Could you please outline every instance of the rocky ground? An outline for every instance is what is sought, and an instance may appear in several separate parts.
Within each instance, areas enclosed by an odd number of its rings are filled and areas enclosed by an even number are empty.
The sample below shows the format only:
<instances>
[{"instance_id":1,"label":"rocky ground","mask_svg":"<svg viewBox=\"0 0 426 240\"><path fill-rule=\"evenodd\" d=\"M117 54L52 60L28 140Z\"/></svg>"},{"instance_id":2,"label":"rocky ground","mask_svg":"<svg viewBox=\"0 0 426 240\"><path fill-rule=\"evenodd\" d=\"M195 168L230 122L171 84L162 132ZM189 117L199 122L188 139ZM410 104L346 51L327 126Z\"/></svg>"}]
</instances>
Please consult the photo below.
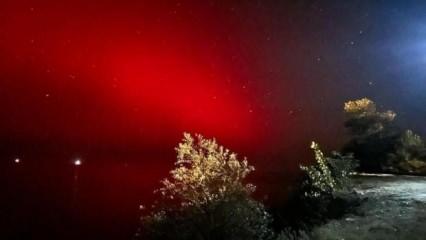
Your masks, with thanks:
<instances>
[{"instance_id":1,"label":"rocky ground","mask_svg":"<svg viewBox=\"0 0 426 240\"><path fill-rule=\"evenodd\" d=\"M314 239L329 240L350 240L354 239L389 240L399 239L416 240L426 240L426 177L383 175L359 175L354 178L356 192L366 199L355 214L349 214L338 220L331 221L326 224L316 228L313 232Z\"/></svg>"}]
</instances>

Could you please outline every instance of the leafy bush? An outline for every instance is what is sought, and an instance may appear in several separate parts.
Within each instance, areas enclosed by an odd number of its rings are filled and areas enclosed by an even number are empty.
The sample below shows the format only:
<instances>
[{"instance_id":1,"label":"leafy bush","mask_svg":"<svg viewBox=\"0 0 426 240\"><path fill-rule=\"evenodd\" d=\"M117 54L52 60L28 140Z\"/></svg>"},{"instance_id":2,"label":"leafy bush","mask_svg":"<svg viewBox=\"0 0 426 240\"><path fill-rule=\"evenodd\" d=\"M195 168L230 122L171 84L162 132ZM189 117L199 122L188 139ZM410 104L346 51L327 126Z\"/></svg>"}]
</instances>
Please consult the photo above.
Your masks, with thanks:
<instances>
[{"instance_id":1,"label":"leafy bush","mask_svg":"<svg viewBox=\"0 0 426 240\"><path fill-rule=\"evenodd\" d=\"M352 134L356 136L362 136L371 135L377 133L386 129L392 123L396 116L395 112L389 110L384 112L378 112L376 106L374 102L367 98L362 98L362 99L351 101L346 102L344 105L344 110L348 118L345 124L346 127L350 129Z\"/></svg>"},{"instance_id":2,"label":"leafy bush","mask_svg":"<svg viewBox=\"0 0 426 240\"><path fill-rule=\"evenodd\" d=\"M300 166L301 170L303 170L306 174L307 178L304 183L304 184L307 189L304 196L311 197L315 197L313 198L319 197L323 194L332 194L337 186L337 182L333 177L330 168L324 155L320 149L318 144L312 141L311 147L315 154L316 164L309 166Z\"/></svg>"},{"instance_id":3,"label":"leafy bush","mask_svg":"<svg viewBox=\"0 0 426 240\"><path fill-rule=\"evenodd\" d=\"M190 134L185 133L183 141L176 149L177 153L177 160L175 164L176 168L170 172L173 179L165 179L162 181L163 187L159 189L162 195L172 199L177 197L181 200L183 205L191 205L198 206L226 198L235 194L249 194L253 192L255 188L252 184L243 185L243 181L246 176L254 170L254 167L249 165L246 159L242 161L237 159L237 154L231 152L223 147L218 145L215 139L204 139L201 135L197 135L197 140L193 139Z\"/></svg>"},{"instance_id":4,"label":"leafy bush","mask_svg":"<svg viewBox=\"0 0 426 240\"><path fill-rule=\"evenodd\" d=\"M316 198L323 196L333 195L338 191L344 190L348 188L350 182L349 180L349 176L357 166L357 162L352 155L342 155L336 152L333 152L331 157L325 157L318 144L312 141L311 147L315 154L316 163L309 166L303 166L299 167L306 173L306 178L303 184L303 189L305 189L305 197Z\"/></svg>"},{"instance_id":5,"label":"leafy bush","mask_svg":"<svg viewBox=\"0 0 426 240\"><path fill-rule=\"evenodd\" d=\"M251 199L244 197L240 198L236 197L235 199L221 200L210 204L201 208L190 206L178 208L174 208L158 211L151 215L146 216L142 218L143 228L140 233L141 239L175 239L180 240L192 239L196 240L213 239L233 239L237 240L250 239L270 239L272 236L272 232L269 228L269 224L271 220L269 215L261 204Z\"/></svg>"},{"instance_id":6,"label":"leafy bush","mask_svg":"<svg viewBox=\"0 0 426 240\"><path fill-rule=\"evenodd\" d=\"M338 191L346 191L352 189L352 184L351 180L349 176L353 174L359 166L359 161L354 158L353 154L349 153L344 155L336 151L331 152L331 156L326 158L332 175L336 182Z\"/></svg>"},{"instance_id":7,"label":"leafy bush","mask_svg":"<svg viewBox=\"0 0 426 240\"><path fill-rule=\"evenodd\" d=\"M401 131L394 126L393 122L396 116L394 112L389 110L384 112L377 111L376 104L372 101L366 98L345 102L344 109L347 119L345 123L345 127L348 128L352 136L349 142L344 147L342 152L352 152L356 158L360 160L360 170L368 172L381 172L386 167L388 160L388 154L394 152L396 148L396 144L401 135Z\"/></svg>"},{"instance_id":8,"label":"leafy bush","mask_svg":"<svg viewBox=\"0 0 426 240\"><path fill-rule=\"evenodd\" d=\"M275 216L275 227L284 226L286 230L281 233L281 239L304 239L307 237L305 233L315 226L325 222L326 220L339 217L359 204L359 197L352 191L350 177L357 165L357 162L352 155L342 155L334 151L329 158L325 156L317 143L313 142L310 147L314 152L316 162L312 165L300 167L304 174L300 182L290 194L287 202L281 207L277 207L274 212Z\"/></svg>"},{"instance_id":9,"label":"leafy bush","mask_svg":"<svg viewBox=\"0 0 426 240\"><path fill-rule=\"evenodd\" d=\"M360 160L360 170L368 172L382 172L405 173L426 174L426 148L421 138L410 130L402 131L393 124L396 115L393 111L377 112L376 103L366 98L346 102L344 108L347 118L345 125L353 136L343 149L344 152L352 152L356 158Z\"/></svg>"},{"instance_id":10,"label":"leafy bush","mask_svg":"<svg viewBox=\"0 0 426 240\"><path fill-rule=\"evenodd\" d=\"M196 140L188 134L184 134L183 142L176 148L177 154L176 168L171 171L171 179L162 180L163 187L158 190L163 197L162 206L155 209L149 214L142 217L142 228L138 236L144 239L192 239L196 240L215 239L248 239L270 239L273 235L269 227L271 220L263 205L251 198L250 194L254 191L254 186L250 184L244 184L243 181L250 172L254 171L254 167L250 166L246 159L239 161L236 154L221 146L214 140L205 139L200 135L196 135Z\"/></svg>"},{"instance_id":11,"label":"leafy bush","mask_svg":"<svg viewBox=\"0 0 426 240\"><path fill-rule=\"evenodd\" d=\"M398 140L395 153L389 153L388 162L388 170L392 172L400 172L400 171L412 173L416 173L420 174L422 173L426 173L426 147L421 137L417 135L410 130L406 130L403 134Z\"/></svg>"}]
</instances>

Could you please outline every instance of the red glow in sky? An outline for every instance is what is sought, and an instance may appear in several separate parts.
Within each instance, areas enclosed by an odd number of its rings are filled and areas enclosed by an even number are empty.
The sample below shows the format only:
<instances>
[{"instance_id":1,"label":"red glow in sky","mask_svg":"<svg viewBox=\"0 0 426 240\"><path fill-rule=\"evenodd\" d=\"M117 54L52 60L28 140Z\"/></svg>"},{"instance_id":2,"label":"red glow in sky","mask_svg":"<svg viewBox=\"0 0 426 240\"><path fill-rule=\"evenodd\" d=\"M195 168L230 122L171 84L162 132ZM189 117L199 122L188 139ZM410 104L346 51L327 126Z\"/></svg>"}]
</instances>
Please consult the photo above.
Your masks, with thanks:
<instances>
[{"instance_id":1,"label":"red glow in sky","mask_svg":"<svg viewBox=\"0 0 426 240\"><path fill-rule=\"evenodd\" d=\"M376 69L400 69L393 56L376 52L397 28L388 26L390 19L395 26L400 26L400 17L381 18L379 3L337 2L324 4L320 1L224 1L123 0L119 1L83 0L64 1L42 0L1 0L0 5L0 150L1 169L7 169L4 191L10 208L14 211L7 229L33 227L28 233L40 231L39 236L58 231L53 239L63 239L64 219L73 220L72 216L77 216L75 226L86 239L91 232L97 240L100 232L113 239L131 235L138 220L137 208L142 199L148 198L160 179L166 176L175 158L174 148L180 140L184 131L217 138L220 143L247 158L257 169L254 174L260 191L268 192L267 181L281 192L284 188L281 179L289 177L302 161L310 161L312 155L308 148L311 139L320 142L325 149L336 143L341 143L344 135L342 109L342 103L349 99L368 96L386 105L384 99L391 99L389 108L401 112L391 104L399 101L411 122L424 107L424 98L414 98L408 94L398 99L404 86L399 80L412 77L410 69L405 75L384 74ZM82 160L76 172L75 159ZM73 181L78 172L78 182ZM41 214L33 209L46 211Z\"/></svg>"},{"instance_id":2,"label":"red glow in sky","mask_svg":"<svg viewBox=\"0 0 426 240\"><path fill-rule=\"evenodd\" d=\"M249 94L244 79L235 79L234 69L230 68L224 59L234 57L225 52L226 48L220 46L215 31L202 29L200 24L191 21L204 12L201 6L188 10L177 4L155 4L146 2L119 6L105 4L99 5L84 2L45 4L30 1L23 3L3 3L1 30L1 57L2 89L1 104L8 114L2 120L1 134L24 140L31 139L45 139L76 144L124 144L133 141L149 144L151 140L156 143L163 141L169 143L178 141L183 131L197 132L210 136L248 143L259 137L262 131L258 121L261 109L256 105L257 97ZM212 22L208 26L219 28Z\"/></svg>"},{"instance_id":3,"label":"red glow in sky","mask_svg":"<svg viewBox=\"0 0 426 240\"><path fill-rule=\"evenodd\" d=\"M34 227L40 222L50 226L49 235L62 228L63 219L76 218L80 225L92 226L88 231L76 224L76 236L99 232L95 227L112 229L105 235L122 236L133 232L137 218L137 208L142 201L151 198L152 191L166 174L174 159L174 148L185 131L218 138L220 142L244 155L256 153L259 147L253 148L266 139L268 115L262 104L264 93L253 85L244 73L248 69L244 61L238 61L237 57L241 52L228 33L232 33L235 27L219 23L226 15L220 7L215 7L218 12L207 10L205 5L146 1L110 3L95 1L46 2L36 1L3 1L0 5L0 107L3 113L0 119L0 155L6 159L20 159L19 164L14 163L7 176L16 183L7 187L12 206L19 206L13 214L25 216L15 224L11 220L9 229L22 232L19 226L30 226L30 236L45 235L43 228ZM36 216L33 209L43 209L48 212L55 207L53 216ZM32 199L23 209L18 202ZM121 219L121 226L116 229L116 219Z\"/></svg>"}]
</instances>

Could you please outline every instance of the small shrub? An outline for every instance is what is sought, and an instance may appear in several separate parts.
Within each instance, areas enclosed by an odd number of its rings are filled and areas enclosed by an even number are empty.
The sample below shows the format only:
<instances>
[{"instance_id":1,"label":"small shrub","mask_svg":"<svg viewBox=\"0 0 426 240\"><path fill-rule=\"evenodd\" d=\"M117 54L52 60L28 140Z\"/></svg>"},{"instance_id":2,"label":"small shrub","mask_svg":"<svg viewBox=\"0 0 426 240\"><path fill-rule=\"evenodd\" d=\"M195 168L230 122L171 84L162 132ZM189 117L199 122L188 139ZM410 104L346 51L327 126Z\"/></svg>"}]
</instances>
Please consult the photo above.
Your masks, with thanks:
<instances>
[{"instance_id":1,"label":"small shrub","mask_svg":"<svg viewBox=\"0 0 426 240\"><path fill-rule=\"evenodd\" d=\"M388 170L392 172L404 172L409 173L422 174L426 173L426 148L425 144L420 136L414 133L410 130L406 130L399 139L397 143L396 150L394 153L389 153L388 160Z\"/></svg>"},{"instance_id":2,"label":"small shrub","mask_svg":"<svg viewBox=\"0 0 426 240\"><path fill-rule=\"evenodd\" d=\"M315 163L308 166L300 166L303 174L299 184L295 187L293 192L291 192L287 202L280 207L276 207L274 212L275 216L275 225L277 229L284 226L285 230L282 234L282 239L305 239L306 236L300 234L310 230L315 226L320 224L331 218L338 218L348 211L352 209L352 206L358 205L359 199L357 195L352 191L350 177L357 165L357 162L352 155L342 155L334 151L330 157L325 156L317 143L313 142L311 145L315 155Z\"/></svg>"},{"instance_id":3,"label":"small shrub","mask_svg":"<svg viewBox=\"0 0 426 240\"><path fill-rule=\"evenodd\" d=\"M357 166L357 162L352 155L342 155L337 152L333 152L331 157L325 157L318 144L312 141L311 147L315 154L316 163L309 166L299 166L305 172L306 176L304 183L303 189L305 189L305 196L311 198L316 198L323 196L334 195L337 191L341 191L347 189L350 183L349 175L352 173Z\"/></svg>"},{"instance_id":4,"label":"small shrub","mask_svg":"<svg viewBox=\"0 0 426 240\"><path fill-rule=\"evenodd\" d=\"M265 211L264 206L255 200L244 197L236 197L231 199L216 201L202 207L189 206L177 208L163 209L146 216L142 217L142 228L139 234L140 239L189 240L221 239L244 240L271 239L273 234L269 227L271 220L269 214Z\"/></svg>"},{"instance_id":5,"label":"small shrub","mask_svg":"<svg viewBox=\"0 0 426 240\"><path fill-rule=\"evenodd\" d=\"M337 186L337 182L333 177L329 166L326 158L323 153L320 149L318 144L313 141L310 148L314 150L316 163L310 166L300 166L301 170L305 172L307 177L304 183L306 189L305 194L306 197L315 197L313 198L319 197L324 194L332 194Z\"/></svg>"},{"instance_id":6,"label":"small shrub","mask_svg":"<svg viewBox=\"0 0 426 240\"><path fill-rule=\"evenodd\" d=\"M354 158L353 154L346 154L344 155L336 151L333 151L330 157L327 157L327 162L329 166L332 176L335 180L337 184L337 189L340 191L346 191L352 189L352 182L350 176L354 174L359 165L359 161Z\"/></svg>"},{"instance_id":7,"label":"small shrub","mask_svg":"<svg viewBox=\"0 0 426 240\"><path fill-rule=\"evenodd\" d=\"M237 154L231 152L223 147L218 145L215 139L204 139L202 135L197 135L195 140L190 134L185 133L183 141L176 149L177 153L177 160L175 164L176 168L170 172L172 179L170 180L166 178L162 181L163 187L158 190L164 196L172 199L177 197L183 205L193 205L197 206L205 204L237 194L249 194L255 191L254 185L250 184L243 185L243 181L250 172L254 171L254 167L249 165L245 158L241 161L237 159Z\"/></svg>"},{"instance_id":8,"label":"small shrub","mask_svg":"<svg viewBox=\"0 0 426 240\"><path fill-rule=\"evenodd\" d=\"M142 217L142 228L138 235L142 239L160 239L205 240L212 239L253 240L269 239L274 235L269 228L271 218L264 206L250 197L255 188L253 184L243 184L244 180L248 174L254 171L254 167L250 166L246 159L240 161L235 154L221 146L213 139L205 139L200 135L196 135L195 140L190 134L184 134L183 142L176 148L177 154L176 168L171 171L171 179L162 180L163 187L158 190L163 198L162 207L158 207Z\"/></svg>"}]
</instances>

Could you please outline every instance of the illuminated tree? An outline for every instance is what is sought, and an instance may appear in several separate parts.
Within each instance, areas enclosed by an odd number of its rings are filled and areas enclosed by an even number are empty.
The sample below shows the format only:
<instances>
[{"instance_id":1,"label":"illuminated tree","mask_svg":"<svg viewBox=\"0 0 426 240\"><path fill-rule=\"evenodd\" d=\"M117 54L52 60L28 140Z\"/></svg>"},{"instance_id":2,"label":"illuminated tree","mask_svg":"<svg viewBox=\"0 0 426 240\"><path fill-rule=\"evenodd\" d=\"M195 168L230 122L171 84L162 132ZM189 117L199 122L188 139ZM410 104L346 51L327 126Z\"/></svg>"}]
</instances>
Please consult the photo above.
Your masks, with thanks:
<instances>
[{"instance_id":1,"label":"illuminated tree","mask_svg":"<svg viewBox=\"0 0 426 240\"><path fill-rule=\"evenodd\" d=\"M311 147L315 154L316 164L309 166L300 166L301 169L306 172L308 178L306 183L310 185L309 190L305 194L306 196L313 197L318 197L324 193L328 194L328 193L332 194L334 192L337 185L336 180L332 176L331 171L327 163L327 161L323 153L320 149L318 144L312 141Z\"/></svg>"},{"instance_id":2,"label":"illuminated tree","mask_svg":"<svg viewBox=\"0 0 426 240\"><path fill-rule=\"evenodd\" d=\"M390 153L395 152L396 144L402 132L392 124L397 114L390 110L382 112L377 111L376 104L369 99L364 98L359 100L349 101L344 104L344 111L347 117L345 125L349 130L352 136L349 142L344 146L343 151L353 153L355 157L360 160L360 170L368 172L382 172L386 167L388 155Z\"/></svg>"},{"instance_id":3,"label":"illuminated tree","mask_svg":"<svg viewBox=\"0 0 426 240\"><path fill-rule=\"evenodd\" d=\"M344 105L344 109L345 113L348 117L345 126L351 130L352 134L358 136L362 136L371 135L379 132L384 130L392 123L396 116L395 112L389 110L384 112L378 112L376 106L374 102L367 98L362 98L362 99L351 101L346 102Z\"/></svg>"},{"instance_id":4,"label":"illuminated tree","mask_svg":"<svg viewBox=\"0 0 426 240\"><path fill-rule=\"evenodd\" d=\"M381 171L400 173L409 173L426 174L426 148L420 136L416 135L410 130L402 131L392 124L396 114L392 111L378 112L375 103L367 98L346 102L344 108L347 118L345 125L350 131L353 136L344 148L344 152L353 152L356 158L360 160L360 166L361 170L369 172L383 172Z\"/></svg>"},{"instance_id":5,"label":"illuminated tree","mask_svg":"<svg viewBox=\"0 0 426 240\"><path fill-rule=\"evenodd\" d=\"M246 159L241 161L237 159L237 154L231 152L223 147L218 145L215 139L205 139L200 135L196 135L196 140L189 134L185 133L183 141L176 149L177 153L177 160L175 164L176 168L171 171L171 180L167 179L162 181L163 186L159 191L165 196L171 198L179 198L184 205L193 205L198 206L229 197L235 194L251 194L255 189L254 185L250 184L243 185L243 181L248 174L254 171L254 167L249 165Z\"/></svg>"},{"instance_id":6,"label":"illuminated tree","mask_svg":"<svg viewBox=\"0 0 426 240\"><path fill-rule=\"evenodd\" d=\"M353 172L357 165L357 161L350 155L342 155L336 152L333 152L331 157L326 157L321 150L319 146L316 142L312 142L311 147L314 152L316 162L309 166L299 166L306 174L306 179L304 183L304 194L306 197L317 198L326 195L333 195L338 191L345 190L349 185L349 176Z\"/></svg>"},{"instance_id":7,"label":"illuminated tree","mask_svg":"<svg viewBox=\"0 0 426 240\"><path fill-rule=\"evenodd\" d=\"M270 239L273 235L269 227L271 220L263 205L250 197L255 188L253 184L243 184L244 180L248 174L254 171L254 167L250 166L246 159L239 160L236 154L221 146L213 139L206 139L197 134L195 139L189 134L185 133L183 140L176 149L177 153L177 159L174 169L170 172L171 177L162 181L163 187L158 190L163 197L162 205L147 215L142 217L142 229L138 235L143 239L180 239L185 240L189 239L204 240L212 239L253 240Z\"/></svg>"}]
</instances>

